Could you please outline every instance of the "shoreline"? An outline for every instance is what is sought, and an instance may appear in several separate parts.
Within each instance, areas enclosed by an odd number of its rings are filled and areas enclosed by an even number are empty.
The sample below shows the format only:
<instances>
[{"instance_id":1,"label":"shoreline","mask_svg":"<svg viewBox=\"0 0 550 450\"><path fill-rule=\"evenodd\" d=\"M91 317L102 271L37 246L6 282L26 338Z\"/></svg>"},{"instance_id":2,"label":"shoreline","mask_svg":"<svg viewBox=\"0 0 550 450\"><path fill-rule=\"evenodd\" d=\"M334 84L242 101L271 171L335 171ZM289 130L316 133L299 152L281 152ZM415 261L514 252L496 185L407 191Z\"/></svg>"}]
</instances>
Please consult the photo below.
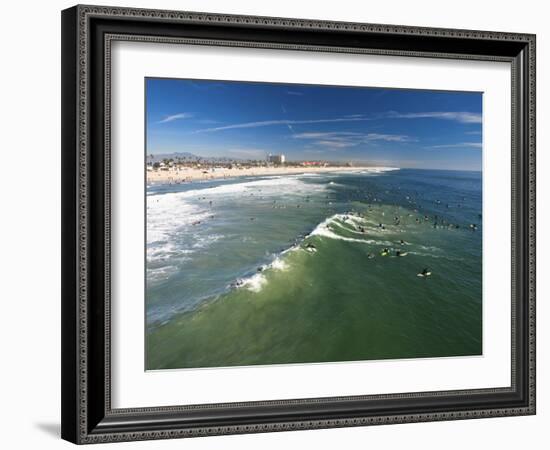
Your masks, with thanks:
<instances>
[{"instance_id":1,"label":"shoreline","mask_svg":"<svg viewBox=\"0 0 550 450\"><path fill-rule=\"evenodd\" d=\"M196 168L187 168L151 171L146 171L146 177L147 185L192 183L198 181L206 181L222 179L229 179L246 176L245 177L279 175L295 175L308 173L351 172L365 171L375 173L390 171L400 169L388 167L360 166L362 167L271 167L237 168L221 168L205 170Z\"/></svg>"}]
</instances>

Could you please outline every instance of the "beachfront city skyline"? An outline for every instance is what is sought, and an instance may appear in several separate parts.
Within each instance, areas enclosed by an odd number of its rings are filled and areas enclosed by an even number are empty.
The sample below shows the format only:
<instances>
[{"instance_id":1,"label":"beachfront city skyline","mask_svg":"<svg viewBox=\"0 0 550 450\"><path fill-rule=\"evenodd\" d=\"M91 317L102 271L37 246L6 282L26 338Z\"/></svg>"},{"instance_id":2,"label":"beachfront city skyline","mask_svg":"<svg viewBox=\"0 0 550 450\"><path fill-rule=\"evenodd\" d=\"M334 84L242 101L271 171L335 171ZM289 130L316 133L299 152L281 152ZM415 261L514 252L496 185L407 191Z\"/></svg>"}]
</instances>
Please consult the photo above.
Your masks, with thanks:
<instances>
[{"instance_id":1,"label":"beachfront city skyline","mask_svg":"<svg viewBox=\"0 0 550 450\"><path fill-rule=\"evenodd\" d=\"M148 155L188 153L204 158L221 157L238 160L265 160L268 154L285 154L288 161L364 162L369 164L400 167L463 170L481 170L482 132L482 97L481 93L408 90L398 89L210 81L147 78L147 134L146 151Z\"/></svg>"}]
</instances>

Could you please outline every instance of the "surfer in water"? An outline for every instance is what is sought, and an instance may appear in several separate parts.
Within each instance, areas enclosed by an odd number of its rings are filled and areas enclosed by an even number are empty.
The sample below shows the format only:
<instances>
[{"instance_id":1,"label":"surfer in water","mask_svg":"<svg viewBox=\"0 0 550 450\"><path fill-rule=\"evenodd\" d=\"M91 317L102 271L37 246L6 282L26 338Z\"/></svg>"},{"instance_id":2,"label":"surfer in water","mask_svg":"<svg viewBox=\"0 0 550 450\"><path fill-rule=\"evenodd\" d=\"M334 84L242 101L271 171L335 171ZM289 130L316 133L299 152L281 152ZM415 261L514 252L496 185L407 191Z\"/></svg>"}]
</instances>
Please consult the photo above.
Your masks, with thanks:
<instances>
[{"instance_id":1,"label":"surfer in water","mask_svg":"<svg viewBox=\"0 0 550 450\"><path fill-rule=\"evenodd\" d=\"M424 268L421 272L417 274L418 277L422 277L426 278L432 275L431 271L428 269L430 268Z\"/></svg>"},{"instance_id":2,"label":"surfer in water","mask_svg":"<svg viewBox=\"0 0 550 450\"><path fill-rule=\"evenodd\" d=\"M305 246L305 250L309 252L316 252L317 250L316 246L315 245L311 243L307 243Z\"/></svg>"},{"instance_id":3,"label":"surfer in water","mask_svg":"<svg viewBox=\"0 0 550 450\"><path fill-rule=\"evenodd\" d=\"M232 288L238 288L244 285L244 281L241 279L239 279L230 284L231 289Z\"/></svg>"}]
</instances>

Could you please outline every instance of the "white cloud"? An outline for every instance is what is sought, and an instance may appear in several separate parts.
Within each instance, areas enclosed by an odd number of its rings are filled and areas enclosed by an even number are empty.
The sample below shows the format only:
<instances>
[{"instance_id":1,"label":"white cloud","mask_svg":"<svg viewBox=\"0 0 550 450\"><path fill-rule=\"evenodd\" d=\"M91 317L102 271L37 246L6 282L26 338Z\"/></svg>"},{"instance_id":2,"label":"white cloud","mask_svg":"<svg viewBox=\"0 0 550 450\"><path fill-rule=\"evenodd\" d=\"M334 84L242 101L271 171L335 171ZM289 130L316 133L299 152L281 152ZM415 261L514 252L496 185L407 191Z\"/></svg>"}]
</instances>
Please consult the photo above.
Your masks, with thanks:
<instances>
[{"instance_id":1,"label":"white cloud","mask_svg":"<svg viewBox=\"0 0 550 450\"><path fill-rule=\"evenodd\" d=\"M179 113L177 114L169 115L165 117L157 123L166 123L171 122L177 120L193 118L193 115L189 113Z\"/></svg>"},{"instance_id":2,"label":"white cloud","mask_svg":"<svg viewBox=\"0 0 550 450\"><path fill-rule=\"evenodd\" d=\"M415 140L409 136L403 135L382 134L374 133L369 133L365 135L365 141L381 140L391 142L410 142Z\"/></svg>"},{"instance_id":3,"label":"white cloud","mask_svg":"<svg viewBox=\"0 0 550 450\"><path fill-rule=\"evenodd\" d=\"M302 139L328 139L348 137L355 136L363 136L363 133L351 132L304 132L300 133L297 133L292 137Z\"/></svg>"},{"instance_id":4,"label":"white cloud","mask_svg":"<svg viewBox=\"0 0 550 450\"><path fill-rule=\"evenodd\" d=\"M319 145L327 147L338 148L344 148L353 146L358 144L351 142L340 141L334 140L322 140L320 141L315 141L314 143L315 145Z\"/></svg>"},{"instance_id":5,"label":"white cloud","mask_svg":"<svg viewBox=\"0 0 550 450\"><path fill-rule=\"evenodd\" d=\"M436 145L430 147L432 148L482 148L482 143L478 142L464 142L462 143L448 144Z\"/></svg>"},{"instance_id":6,"label":"white cloud","mask_svg":"<svg viewBox=\"0 0 550 450\"><path fill-rule=\"evenodd\" d=\"M344 148L358 145L374 141L401 142L411 142L416 140L406 135L383 134L377 133L339 132L308 132L298 133L293 136L294 138L303 139L314 140L313 144L336 148Z\"/></svg>"},{"instance_id":7,"label":"white cloud","mask_svg":"<svg viewBox=\"0 0 550 450\"><path fill-rule=\"evenodd\" d=\"M456 121L462 123L481 123L482 118L481 114L468 112L428 112L406 113L402 113L391 111L381 116L387 118L408 119L431 118Z\"/></svg>"},{"instance_id":8,"label":"white cloud","mask_svg":"<svg viewBox=\"0 0 550 450\"><path fill-rule=\"evenodd\" d=\"M466 112L429 112L407 113L402 113L391 111L374 116L367 117L359 114L350 115L331 119L304 119L300 120L280 119L268 120L233 124L224 126L201 129L195 131L196 133L215 132L236 129L243 129L282 125L318 124L327 123L352 122L370 121L384 119L411 119L430 118L456 121L462 123L481 123L481 114Z\"/></svg>"},{"instance_id":9,"label":"white cloud","mask_svg":"<svg viewBox=\"0 0 550 450\"><path fill-rule=\"evenodd\" d=\"M238 129L253 128L269 126L284 125L311 124L325 123L348 122L370 120L366 118L346 118L323 119L292 120L286 119L268 120L264 121L250 122L235 124L219 127L208 128L196 130L196 133L210 132L225 131L223 130Z\"/></svg>"}]
</instances>

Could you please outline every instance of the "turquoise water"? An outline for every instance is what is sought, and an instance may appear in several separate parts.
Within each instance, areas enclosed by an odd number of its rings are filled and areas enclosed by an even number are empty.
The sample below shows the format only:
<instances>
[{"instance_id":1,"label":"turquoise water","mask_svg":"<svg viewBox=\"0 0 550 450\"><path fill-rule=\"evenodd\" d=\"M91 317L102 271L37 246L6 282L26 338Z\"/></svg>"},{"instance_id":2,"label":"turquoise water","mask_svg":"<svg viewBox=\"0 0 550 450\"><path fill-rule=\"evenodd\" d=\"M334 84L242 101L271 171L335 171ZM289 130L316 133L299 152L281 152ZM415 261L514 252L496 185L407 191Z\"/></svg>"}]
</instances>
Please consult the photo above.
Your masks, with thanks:
<instances>
[{"instance_id":1,"label":"turquoise water","mask_svg":"<svg viewBox=\"0 0 550 450\"><path fill-rule=\"evenodd\" d=\"M206 367L473 355L482 353L482 266L481 173L403 169L376 173L363 171L246 178L180 185L149 186L147 192L146 368L152 369ZM418 276L424 271L432 275Z\"/></svg>"}]
</instances>

